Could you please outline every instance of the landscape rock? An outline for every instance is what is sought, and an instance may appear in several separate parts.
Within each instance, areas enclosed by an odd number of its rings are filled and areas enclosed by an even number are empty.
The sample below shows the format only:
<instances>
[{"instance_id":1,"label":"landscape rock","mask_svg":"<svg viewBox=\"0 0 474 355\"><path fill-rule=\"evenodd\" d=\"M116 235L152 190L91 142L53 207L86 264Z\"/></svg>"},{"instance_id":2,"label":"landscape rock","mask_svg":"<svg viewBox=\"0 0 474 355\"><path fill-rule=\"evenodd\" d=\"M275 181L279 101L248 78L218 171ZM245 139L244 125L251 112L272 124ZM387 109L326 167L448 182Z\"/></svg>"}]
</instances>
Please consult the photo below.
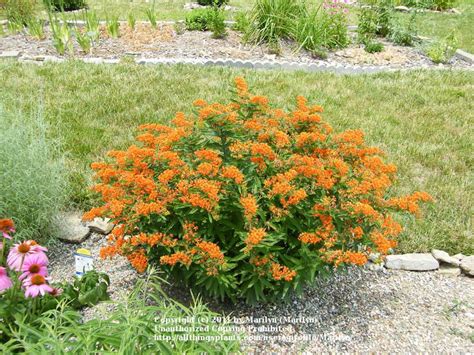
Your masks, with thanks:
<instances>
[{"instance_id":1,"label":"landscape rock","mask_svg":"<svg viewBox=\"0 0 474 355\"><path fill-rule=\"evenodd\" d=\"M452 256L452 257L460 261L466 257L467 256L461 253L459 253Z\"/></svg>"},{"instance_id":2,"label":"landscape rock","mask_svg":"<svg viewBox=\"0 0 474 355\"><path fill-rule=\"evenodd\" d=\"M93 221L88 224L88 226L91 232L97 233L105 235L111 234L110 233L114 227L114 225L110 220L109 218L95 218Z\"/></svg>"},{"instance_id":3,"label":"landscape rock","mask_svg":"<svg viewBox=\"0 0 474 355\"><path fill-rule=\"evenodd\" d=\"M438 271L439 274L446 276L451 276L456 277L460 275L461 273L461 269L458 267L450 265L440 265L440 267Z\"/></svg>"},{"instance_id":4,"label":"landscape rock","mask_svg":"<svg viewBox=\"0 0 474 355\"><path fill-rule=\"evenodd\" d=\"M468 52L464 51L460 49L457 49L455 53L455 56L471 64L474 64L474 55Z\"/></svg>"},{"instance_id":5,"label":"landscape rock","mask_svg":"<svg viewBox=\"0 0 474 355\"><path fill-rule=\"evenodd\" d=\"M470 255L472 256L468 256L462 259L460 266L464 273L470 276L474 276L474 255Z\"/></svg>"},{"instance_id":6,"label":"landscape rock","mask_svg":"<svg viewBox=\"0 0 474 355\"><path fill-rule=\"evenodd\" d=\"M389 269L403 270L416 271L426 271L435 270L439 268L439 263L431 254L427 253L412 253L414 254L394 255L388 255L385 260L385 267Z\"/></svg>"},{"instance_id":7,"label":"landscape rock","mask_svg":"<svg viewBox=\"0 0 474 355\"><path fill-rule=\"evenodd\" d=\"M433 257L439 261L440 262L446 263L451 265L458 266L460 265L460 261L456 258L452 257L446 252L441 250L433 249L432 252Z\"/></svg>"},{"instance_id":8,"label":"landscape rock","mask_svg":"<svg viewBox=\"0 0 474 355\"><path fill-rule=\"evenodd\" d=\"M84 242L90 235L90 231L86 224L82 220L82 214L79 212L69 212L65 213L62 213L56 217L56 226L58 230L58 235L59 239L65 242L77 244Z\"/></svg>"},{"instance_id":9,"label":"landscape rock","mask_svg":"<svg viewBox=\"0 0 474 355\"><path fill-rule=\"evenodd\" d=\"M393 8L397 11L404 12L409 12L410 10L411 9L405 6L396 6Z\"/></svg>"},{"instance_id":10,"label":"landscape rock","mask_svg":"<svg viewBox=\"0 0 474 355\"><path fill-rule=\"evenodd\" d=\"M20 55L20 51L16 51L12 50L13 51L6 51L0 52L0 58L18 58Z\"/></svg>"}]
</instances>

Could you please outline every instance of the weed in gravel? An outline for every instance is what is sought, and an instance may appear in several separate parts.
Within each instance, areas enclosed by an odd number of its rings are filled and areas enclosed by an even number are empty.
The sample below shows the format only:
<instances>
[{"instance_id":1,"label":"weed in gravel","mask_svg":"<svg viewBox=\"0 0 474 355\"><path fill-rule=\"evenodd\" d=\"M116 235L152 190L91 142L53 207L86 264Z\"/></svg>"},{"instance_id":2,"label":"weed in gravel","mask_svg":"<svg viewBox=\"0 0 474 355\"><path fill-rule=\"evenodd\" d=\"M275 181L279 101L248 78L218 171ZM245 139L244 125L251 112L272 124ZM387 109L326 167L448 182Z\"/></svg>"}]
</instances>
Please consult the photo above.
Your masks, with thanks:
<instances>
[{"instance_id":1,"label":"weed in gravel","mask_svg":"<svg viewBox=\"0 0 474 355\"><path fill-rule=\"evenodd\" d=\"M130 13L127 18L127 22L129 27L133 30L135 30L136 23L136 19L133 14L134 13Z\"/></svg>"},{"instance_id":2,"label":"weed in gravel","mask_svg":"<svg viewBox=\"0 0 474 355\"><path fill-rule=\"evenodd\" d=\"M117 38L120 37L120 25L119 21L118 16L112 16L111 18L107 18L106 21L106 26L108 34L113 38Z\"/></svg>"},{"instance_id":3,"label":"weed in gravel","mask_svg":"<svg viewBox=\"0 0 474 355\"><path fill-rule=\"evenodd\" d=\"M44 21L40 19L36 19L32 18L27 23L27 27L29 35L39 40L41 40L45 39L44 25Z\"/></svg>"}]
</instances>

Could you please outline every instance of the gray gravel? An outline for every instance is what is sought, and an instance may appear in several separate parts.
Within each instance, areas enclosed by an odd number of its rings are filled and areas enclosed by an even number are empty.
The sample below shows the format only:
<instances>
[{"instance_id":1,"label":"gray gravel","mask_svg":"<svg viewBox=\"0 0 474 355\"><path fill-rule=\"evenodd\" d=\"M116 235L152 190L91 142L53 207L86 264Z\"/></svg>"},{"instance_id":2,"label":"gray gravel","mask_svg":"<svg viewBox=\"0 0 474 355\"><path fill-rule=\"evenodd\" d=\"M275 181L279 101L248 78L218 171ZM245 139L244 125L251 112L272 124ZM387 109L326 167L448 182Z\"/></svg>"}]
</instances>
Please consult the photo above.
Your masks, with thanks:
<instances>
[{"instance_id":1,"label":"gray gravel","mask_svg":"<svg viewBox=\"0 0 474 355\"><path fill-rule=\"evenodd\" d=\"M249 306L242 303L236 305L209 303L212 309L240 319L247 317L272 319L281 317L304 318L312 323L288 321L279 324L282 328L276 331L258 332L250 327L257 325L273 325L269 323L252 324L248 322L244 327L246 335L266 335L266 339L243 341L243 353L266 353L375 352L474 352L474 279L466 276L451 277L432 272L386 271L386 269L370 270L366 268L349 268L344 272L338 272L325 279L320 279L312 286L307 288L301 297L293 297L289 303ZM80 246L60 243L50 248L51 274L55 281L71 279L74 272L73 252L80 247L89 248L96 259L95 264L97 269L108 273L112 282L110 289L112 300L120 302L128 295L138 276L125 259L119 257L105 261L98 258L100 247L105 242L105 238L95 234ZM178 285L172 285L164 288L170 295L187 303L189 292ZM114 307L110 304L103 304L83 311L86 320L98 316ZM277 336L293 336L290 341L279 340ZM306 335L306 340L297 340Z\"/></svg>"},{"instance_id":2,"label":"gray gravel","mask_svg":"<svg viewBox=\"0 0 474 355\"><path fill-rule=\"evenodd\" d=\"M50 265L49 269L52 282L73 281L75 270L74 252L80 248L85 248L91 251L94 261L94 268L98 271L107 273L110 277L111 283L108 289L111 300L119 302L125 300L130 293L136 281L139 276L126 259L122 257L116 257L104 260L99 257L100 247L106 243L105 237L101 235L93 233L91 237L79 245L58 242L49 247L49 253ZM82 311L85 321L101 314L105 311L111 310L115 307L113 303L100 304L92 308L87 308Z\"/></svg>"}]
</instances>

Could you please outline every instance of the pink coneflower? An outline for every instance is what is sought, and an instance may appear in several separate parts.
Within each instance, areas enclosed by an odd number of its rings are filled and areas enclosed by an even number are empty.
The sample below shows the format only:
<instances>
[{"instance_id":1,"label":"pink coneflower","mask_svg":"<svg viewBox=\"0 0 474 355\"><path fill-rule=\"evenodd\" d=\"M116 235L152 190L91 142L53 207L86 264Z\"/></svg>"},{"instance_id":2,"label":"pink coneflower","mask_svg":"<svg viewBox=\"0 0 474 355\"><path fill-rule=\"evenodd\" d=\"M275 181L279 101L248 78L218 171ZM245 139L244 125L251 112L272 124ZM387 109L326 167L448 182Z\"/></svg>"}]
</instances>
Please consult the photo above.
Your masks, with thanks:
<instances>
[{"instance_id":1,"label":"pink coneflower","mask_svg":"<svg viewBox=\"0 0 474 355\"><path fill-rule=\"evenodd\" d=\"M4 291L4 290L8 289L12 286L12 282L8 276L5 268L4 267L0 267L0 292Z\"/></svg>"},{"instance_id":2,"label":"pink coneflower","mask_svg":"<svg viewBox=\"0 0 474 355\"><path fill-rule=\"evenodd\" d=\"M46 293L51 293L53 290L53 288L47 284L47 278L39 274L35 274L23 281L23 286L26 287L25 296L26 298L30 297L34 298L40 295L42 296Z\"/></svg>"},{"instance_id":3,"label":"pink coneflower","mask_svg":"<svg viewBox=\"0 0 474 355\"><path fill-rule=\"evenodd\" d=\"M8 265L11 269L16 271L20 271L21 266L27 256L31 255L36 254L40 255L46 262L48 261L47 257L44 253L47 249L37 244L35 241L30 240L14 245L10 250L7 260Z\"/></svg>"},{"instance_id":4,"label":"pink coneflower","mask_svg":"<svg viewBox=\"0 0 474 355\"><path fill-rule=\"evenodd\" d=\"M54 287L53 286L52 291L48 292L54 297L56 297L62 294L63 293L63 289Z\"/></svg>"},{"instance_id":5,"label":"pink coneflower","mask_svg":"<svg viewBox=\"0 0 474 355\"><path fill-rule=\"evenodd\" d=\"M45 277L48 275L47 267L48 263L47 257L45 260L43 253L35 253L37 254L32 254L25 257L22 268L23 274L19 277L20 281L34 274L39 274Z\"/></svg>"},{"instance_id":6,"label":"pink coneflower","mask_svg":"<svg viewBox=\"0 0 474 355\"><path fill-rule=\"evenodd\" d=\"M14 224L13 220L9 219L0 219L0 232L4 238L11 239L12 239L9 233L11 233L15 232Z\"/></svg>"}]
</instances>

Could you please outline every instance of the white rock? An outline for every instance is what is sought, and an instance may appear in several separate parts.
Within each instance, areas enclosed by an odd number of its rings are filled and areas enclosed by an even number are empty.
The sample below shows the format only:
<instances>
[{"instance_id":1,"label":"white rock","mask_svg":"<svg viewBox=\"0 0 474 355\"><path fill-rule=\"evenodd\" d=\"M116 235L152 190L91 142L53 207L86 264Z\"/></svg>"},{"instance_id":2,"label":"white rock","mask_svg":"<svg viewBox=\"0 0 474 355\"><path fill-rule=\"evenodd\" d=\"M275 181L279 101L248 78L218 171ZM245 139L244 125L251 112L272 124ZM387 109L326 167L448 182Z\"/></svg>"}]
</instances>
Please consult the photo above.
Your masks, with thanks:
<instances>
[{"instance_id":1,"label":"white rock","mask_svg":"<svg viewBox=\"0 0 474 355\"><path fill-rule=\"evenodd\" d=\"M93 221L88 224L88 226L91 232L107 235L111 232L114 227L114 225L110 220L109 218L95 218Z\"/></svg>"},{"instance_id":2,"label":"white rock","mask_svg":"<svg viewBox=\"0 0 474 355\"><path fill-rule=\"evenodd\" d=\"M454 258L460 261L466 257L466 256L461 253L458 253L458 254L451 256Z\"/></svg>"},{"instance_id":3,"label":"white rock","mask_svg":"<svg viewBox=\"0 0 474 355\"><path fill-rule=\"evenodd\" d=\"M460 261L456 258L452 257L446 252L441 250L433 249L431 253L432 253L433 257L439 261L440 262L446 263L451 265L458 266L460 265Z\"/></svg>"},{"instance_id":4,"label":"white rock","mask_svg":"<svg viewBox=\"0 0 474 355\"><path fill-rule=\"evenodd\" d=\"M455 277L460 275L461 274L461 270L459 267L448 265L441 265L438 271L439 274L446 276L451 276Z\"/></svg>"},{"instance_id":5,"label":"white rock","mask_svg":"<svg viewBox=\"0 0 474 355\"><path fill-rule=\"evenodd\" d=\"M385 267L389 269L407 270L414 271L424 271L435 270L439 268L439 263L431 254L427 253L413 253L415 254L393 255L387 255L385 262Z\"/></svg>"},{"instance_id":6,"label":"white rock","mask_svg":"<svg viewBox=\"0 0 474 355\"><path fill-rule=\"evenodd\" d=\"M62 213L56 217L56 224L58 232L59 239L63 240L63 241L76 244L81 243L90 235L90 230L82 220L82 213L76 212L69 212L67 213Z\"/></svg>"},{"instance_id":7,"label":"white rock","mask_svg":"<svg viewBox=\"0 0 474 355\"><path fill-rule=\"evenodd\" d=\"M410 8L409 8L405 6L396 6L393 8L397 11L406 12L410 11Z\"/></svg>"},{"instance_id":8,"label":"white rock","mask_svg":"<svg viewBox=\"0 0 474 355\"><path fill-rule=\"evenodd\" d=\"M468 256L462 259L460 266L461 268L464 272L465 273L470 276L474 276L474 255L470 255L472 256Z\"/></svg>"},{"instance_id":9,"label":"white rock","mask_svg":"<svg viewBox=\"0 0 474 355\"><path fill-rule=\"evenodd\" d=\"M20 56L20 52L18 51L2 51L4 52L0 52L0 58L18 58Z\"/></svg>"}]
</instances>

